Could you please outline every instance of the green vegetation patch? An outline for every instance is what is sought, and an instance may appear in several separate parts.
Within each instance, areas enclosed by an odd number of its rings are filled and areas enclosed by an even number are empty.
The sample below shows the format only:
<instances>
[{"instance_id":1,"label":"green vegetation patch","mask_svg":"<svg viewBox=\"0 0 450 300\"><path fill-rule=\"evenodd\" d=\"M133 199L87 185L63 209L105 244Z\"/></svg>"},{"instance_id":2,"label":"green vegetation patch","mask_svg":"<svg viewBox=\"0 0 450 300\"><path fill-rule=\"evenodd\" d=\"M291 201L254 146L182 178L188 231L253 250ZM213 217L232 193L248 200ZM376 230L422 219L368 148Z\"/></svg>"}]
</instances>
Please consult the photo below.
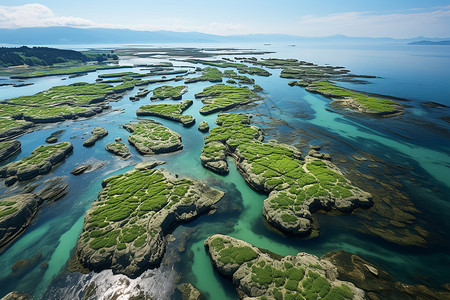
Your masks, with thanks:
<instances>
[{"instance_id":1,"label":"green vegetation patch","mask_svg":"<svg viewBox=\"0 0 450 300\"><path fill-rule=\"evenodd\" d=\"M238 83L243 84L254 84L255 82L255 80L251 78L246 77L248 76L238 75L235 71L229 70L225 70L223 74L223 77L230 78L237 80L238 80Z\"/></svg>"},{"instance_id":2,"label":"green vegetation patch","mask_svg":"<svg viewBox=\"0 0 450 300\"><path fill-rule=\"evenodd\" d=\"M6 201L0 200L0 218L11 214L17 211L16 202L14 201Z\"/></svg>"},{"instance_id":3,"label":"green vegetation patch","mask_svg":"<svg viewBox=\"0 0 450 300\"><path fill-rule=\"evenodd\" d=\"M164 126L160 123L152 120L140 120L136 123L131 123L123 125L122 126L133 134L127 140L142 154L155 154L175 151L182 148L181 137L179 134Z\"/></svg>"},{"instance_id":4,"label":"green vegetation patch","mask_svg":"<svg viewBox=\"0 0 450 300\"><path fill-rule=\"evenodd\" d=\"M205 143L202 153L202 159L205 160L217 157L218 153L222 153L222 160L226 163L225 156L231 154L239 163L238 171L246 178L248 183L263 192L270 194L268 199L269 203L268 209L276 213L280 221L286 224L296 224L301 217L303 209L309 210L309 202L316 198L335 199L342 199L355 195L360 190L350 185L347 180L322 160L310 158L306 161L302 160L298 151L291 147L274 143L263 143L260 130L256 127L250 125L250 118L243 114L220 114L216 122L219 126L210 130L210 134L205 137Z\"/></svg>"},{"instance_id":5,"label":"green vegetation patch","mask_svg":"<svg viewBox=\"0 0 450 300\"><path fill-rule=\"evenodd\" d=\"M201 76L187 79L185 81L186 84L193 83L201 81L218 82L222 82L222 72L216 68L207 67L203 69L202 74Z\"/></svg>"},{"instance_id":6,"label":"green vegetation patch","mask_svg":"<svg viewBox=\"0 0 450 300\"><path fill-rule=\"evenodd\" d=\"M158 100L171 99L177 100L181 99L183 93L184 94L187 90L187 86L174 86L176 87L170 86L160 86L162 87L155 88L151 97L151 101L152 100L160 99Z\"/></svg>"},{"instance_id":7,"label":"green vegetation patch","mask_svg":"<svg viewBox=\"0 0 450 300\"><path fill-rule=\"evenodd\" d=\"M316 83L309 84L306 89L308 91L321 94L329 98L351 99L362 106L370 112L380 113L385 112L391 112L398 111L400 106L397 102L390 100L386 99L369 97L363 94L351 91L347 89L339 87L335 85L328 82L314 82Z\"/></svg>"},{"instance_id":8,"label":"green vegetation patch","mask_svg":"<svg viewBox=\"0 0 450 300\"><path fill-rule=\"evenodd\" d=\"M183 115L181 114L193 104L193 100L187 100L180 104L161 104L145 105L140 107L135 113L139 116L155 116L175 121L182 123L185 126L189 126L194 124L195 120L193 116L189 115Z\"/></svg>"},{"instance_id":9,"label":"green vegetation patch","mask_svg":"<svg viewBox=\"0 0 450 300\"><path fill-rule=\"evenodd\" d=\"M153 169L140 169L120 175L109 178L102 182L103 188L85 221L85 225L88 230L84 231L82 237L89 246L95 250L117 246L117 250L122 250L132 246L141 248L151 237L147 226L149 218L162 209L170 208L188 194L193 184L190 180L185 179L174 181L169 180L162 171Z\"/></svg>"},{"instance_id":10,"label":"green vegetation patch","mask_svg":"<svg viewBox=\"0 0 450 300\"><path fill-rule=\"evenodd\" d=\"M262 99L247 87L241 87L231 86L223 84L219 84L205 88L202 92L195 94L195 98L200 98L205 105L200 109L200 113L205 115L220 111L226 110L236 106L248 103L254 101Z\"/></svg>"}]
</instances>

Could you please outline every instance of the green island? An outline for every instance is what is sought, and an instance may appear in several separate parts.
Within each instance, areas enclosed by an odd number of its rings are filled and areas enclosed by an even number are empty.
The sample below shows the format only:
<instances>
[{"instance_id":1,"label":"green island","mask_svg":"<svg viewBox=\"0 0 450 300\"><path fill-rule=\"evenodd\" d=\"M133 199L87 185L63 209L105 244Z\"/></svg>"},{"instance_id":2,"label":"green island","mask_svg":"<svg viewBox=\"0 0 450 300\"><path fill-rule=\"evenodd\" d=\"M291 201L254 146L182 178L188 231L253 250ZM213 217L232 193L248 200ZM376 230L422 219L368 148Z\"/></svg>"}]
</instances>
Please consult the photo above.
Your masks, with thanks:
<instances>
[{"instance_id":1,"label":"green island","mask_svg":"<svg viewBox=\"0 0 450 300\"><path fill-rule=\"evenodd\" d=\"M111 86L104 83L86 83L82 82L64 86L57 86L53 87L48 90L29 96L22 96L4 100L0 105L0 137L6 137L25 133L26 129L31 127L36 123L52 123L80 117L90 117L101 112L108 107L104 102L110 101L114 101L123 96L122 93L133 88L138 85L147 84L145 81L137 80L131 80L115 86Z\"/></svg>"},{"instance_id":2,"label":"green island","mask_svg":"<svg viewBox=\"0 0 450 300\"><path fill-rule=\"evenodd\" d=\"M206 239L205 247L216 270L225 277L232 278L240 300L249 297L256 299L264 299L289 300L298 299L302 300L325 299L330 300L365 299L364 291L356 287L353 283L336 279L335 267L331 262L306 253L300 253L295 256L289 256L283 257L256 247L246 242L227 236L217 234Z\"/></svg>"},{"instance_id":3,"label":"green island","mask_svg":"<svg viewBox=\"0 0 450 300\"><path fill-rule=\"evenodd\" d=\"M207 67L202 70L202 75L197 77L192 78L188 78L183 82L186 84L193 83L201 81L218 82L222 82L222 72L216 68Z\"/></svg>"},{"instance_id":4,"label":"green island","mask_svg":"<svg viewBox=\"0 0 450 300\"><path fill-rule=\"evenodd\" d=\"M73 145L68 142L59 143L50 145L43 145L39 146L30 153L32 154L18 161L10 163L0 168L0 178L6 178L6 184L10 185L18 181L22 181L31 179L39 175L48 173L53 167L64 159L73 149Z\"/></svg>"},{"instance_id":5,"label":"green island","mask_svg":"<svg viewBox=\"0 0 450 300\"><path fill-rule=\"evenodd\" d=\"M125 68L129 68L131 66L122 66L112 65L114 66L106 65L88 65L84 66L59 68L55 69L50 68L46 70L35 71L33 72L10 76L13 79L26 79L42 77L60 75L66 75L81 74L85 73L94 72L98 70L115 69Z\"/></svg>"},{"instance_id":6,"label":"green island","mask_svg":"<svg viewBox=\"0 0 450 300\"><path fill-rule=\"evenodd\" d=\"M263 76L267 77L273 74L261 68L255 67L250 67L244 64L226 61L211 61L196 59L188 59L187 62L195 63L212 66L214 67L227 68L235 68L241 73L253 75Z\"/></svg>"},{"instance_id":7,"label":"green island","mask_svg":"<svg viewBox=\"0 0 450 300\"><path fill-rule=\"evenodd\" d=\"M193 104L193 100L187 100L182 103L178 104L161 104L145 105L140 107L136 112L136 116L154 116L182 123L182 125L187 127L191 126L195 124L195 120L193 116L189 115L183 115L181 114Z\"/></svg>"},{"instance_id":8,"label":"green island","mask_svg":"<svg viewBox=\"0 0 450 300\"><path fill-rule=\"evenodd\" d=\"M205 143L200 158L203 166L219 174L225 174L229 171L225 156L230 155L236 160L237 169L251 187L260 192L268 194L268 198L264 200L263 215L271 225L283 231L293 234L306 234L311 232L312 226L312 213L320 209L329 210L333 207L343 212L348 212L359 206L367 207L371 205L371 195L352 185L332 163L326 160L322 160L308 155L302 160L300 152L293 147L272 142L263 144L263 136L260 129L251 125L249 116L242 114L219 114L216 122L219 126L210 130L210 134L205 137Z\"/></svg>"},{"instance_id":9,"label":"green island","mask_svg":"<svg viewBox=\"0 0 450 300\"><path fill-rule=\"evenodd\" d=\"M106 150L111 153L124 159L127 159L131 157L131 154L128 146L123 143L119 140L115 140L117 141L109 143L105 146L105 150Z\"/></svg>"},{"instance_id":10,"label":"green island","mask_svg":"<svg viewBox=\"0 0 450 300\"><path fill-rule=\"evenodd\" d=\"M12 140L8 141L0 142L0 162L1 162L7 159L21 150L21 145L20 141L16 140Z\"/></svg>"},{"instance_id":11,"label":"green island","mask_svg":"<svg viewBox=\"0 0 450 300\"><path fill-rule=\"evenodd\" d=\"M179 223L189 221L209 211L212 205L216 203L223 197L224 193L206 186L196 180L186 179L178 179L163 169L152 169L162 162L148 162L139 164L133 170L121 175L110 177L102 182L103 189L99 192L98 197L86 214L82 233L78 240L74 254L81 265L90 270L98 272L105 269L112 269L114 273L120 273L132 277L138 276L148 268L158 266L164 254L166 242L166 237Z\"/></svg>"},{"instance_id":12,"label":"green island","mask_svg":"<svg viewBox=\"0 0 450 300\"><path fill-rule=\"evenodd\" d=\"M206 132L210 132L209 131L210 128L208 123L207 122L207 121L201 121L198 127L198 130L204 133Z\"/></svg>"},{"instance_id":13,"label":"green island","mask_svg":"<svg viewBox=\"0 0 450 300\"><path fill-rule=\"evenodd\" d=\"M182 95L187 92L188 87L183 85L181 86L164 86L158 87L153 90L153 95L149 98L152 100L163 100L165 99L180 100L182 99Z\"/></svg>"},{"instance_id":14,"label":"green island","mask_svg":"<svg viewBox=\"0 0 450 300\"><path fill-rule=\"evenodd\" d=\"M255 80L251 78L246 77L248 76L238 75L235 71L229 70L225 70L223 73L223 77L227 78L231 78L235 80L238 80L238 83L243 84L254 84L255 82Z\"/></svg>"},{"instance_id":15,"label":"green island","mask_svg":"<svg viewBox=\"0 0 450 300\"><path fill-rule=\"evenodd\" d=\"M353 109L365 113L389 117L401 114L403 111L402 106L398 103L394 101L386 99L369 97L361 93L342 88L328 82L315 82L306 86L306 90L313 93L317 93L333 100L332 103Z\"/></svg>"},{"instance_id":16,"label":"green island","mask_svg":"<svg viewBox=\"0 0 450 300\"><path fill-rule=\"evenodd\" d=\"M200 98L203 104L205 104L200 110L200 114L206 115L221 111L230 109L239 105L247 104L262 99L247 87L241 87L231 86L223 84L218 84L205 88L202 92L195 94L196 100Z\"/></svg>"},{"instance_id":17,"label":"green island","mask_svg":"<svg viewBox=\"0 0 450 300\"><path fill-rule=\"evenodd\" d=\"M152 120L140 120L137 122L133 122L122 125L123 128L132 133L128 138L129 143L134 146L141 155L148 155L166 153L177 151L183 148L181 141L181 135L164 126L160 123Z\"/></svg>"},{"instance_id":18,"label":"green island","mask_svg":"<svg viewBox=\"0 0 450 300\"><path fill-rule=\"evenodd\" d=\"M88 147L94 146L96 142L104 137L108 135L108 131L102 127L98 126L94 127L92 131L91 130L92 136L83 142L83 146Z\"/></svg>"}]
</instances>

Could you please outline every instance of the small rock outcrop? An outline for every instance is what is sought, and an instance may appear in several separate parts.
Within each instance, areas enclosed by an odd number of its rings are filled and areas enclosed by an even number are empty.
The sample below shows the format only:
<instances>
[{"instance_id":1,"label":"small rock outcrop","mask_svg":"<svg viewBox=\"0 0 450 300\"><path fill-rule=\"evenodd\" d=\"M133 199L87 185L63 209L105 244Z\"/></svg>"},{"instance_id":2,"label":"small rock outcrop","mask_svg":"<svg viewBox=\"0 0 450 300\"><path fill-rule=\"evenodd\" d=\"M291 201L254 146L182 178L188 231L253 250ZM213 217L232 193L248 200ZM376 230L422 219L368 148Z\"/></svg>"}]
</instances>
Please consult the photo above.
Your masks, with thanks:
<instances>
[{"instance_id":1,"label":"small rock outcrop","mask_svg":"<svg viewBox=\"0 0 450 300\"><path fill-rule=\"evenodd\" d=\"M1 300L30 300L33 298L27 294L21 293L14 291L13 291L4 296Z\"/></svg>"},{"instance_id":2,"label":"small rock outcrop","mask_svg":"<svg viewBox=\"0 0 450 300\"><path fill-rule=\"evenodd\" d=\"M295 256L282 257L256 247L244 241L227 236L217 234L206 239L205 247L211 259L212 263L219 273L228 278L232 279L240 299L295 299L319 299L365 299L364 291L356 287L353 283L336 279L337 275L336 267L328 261L307 253L299 253Z\"/></svg>"},{"instance_id":3,"label":"small rock outcrop","mask_svg":"<svg viewBox=\"0 0 450 300\"><path fill-rule=\"evenodd\" d=\"M80 165L73 169L70 173L75 176L81 175L82 174L86 171L90 169L91 169L92 166L89 164L83 164L85 165Z\"/></svg>"},{"instance_id":4,"label":"small rock outcrop","mask_svg":"<svg viewBox=\"0 0 450 300\"><path fill-rule=\"evenodd\" d=\"M129 159L131 156L131 154L128 146L119 141L118 142L110 143L108 143L105 147L105 148L107 151L124 159Z\"/></svg>"},{"instance_id":5,"label":"small rock outcrop","mask_svg":"<svg viewBox=\"0 0 450 300\"><path fill-rule=\"evenodd\" d=\"M199 131L204 132L204 133L209 131L209 124L205 121L203 121L199 124L198 129Z\"/></svg>"},{"instance_id":6,"label":"small rock outcrop","mask_svg":"<svg viewBox=\"0 0 450 300\"><path fill-rule=\"evenodd\" d=\"M124 174L111 177L102 182L103 189L99 193L98 198L86 213L83 231L78 240L75 252L77 260L86 268L90 270L99 271L106 269L112 269L114 273L119 273L133 277L137 276L150 267L158 266L164 254L166 242L166 236L177 224L189 221L209 211L213 205L223 197L224 193L215 189L208 187L195 180L185 179L177 179L163 169L152 169L162 162L148 162L139 164L134 169Z\"/></svg>"},{"instance_id":7,"label":"small rock outcrop","mask_svg":"<svg viewBox=\"0 0 450 300\"><path fill-rule=\"evenodd\" d=\"M73 149L72 143L68 142L61 143L50 145L42 145L33 150L30 156L26 157L19 161L12 162L0 168L0 178L15 178L19 181L29 180L39 175L48 173L52 168L55 165L62 161Z\"/></svg>"},{"instance_id":8,"label":"small rock outcrop","mask_svg":"<svg viewBox=\"0 0 450 300\"><path fill-rule=\"evenodd\" d=\"M42 198L34 194L29 193L27 194L22 194L0 199L0 249L2 249L21 234L29 224L41 205L43 200Z\"/></svg>"},{"instance_id":9,"label":"small rock outcrop","mask_svg":"<svg viewBox=\"0 0 450 300\"><path fill-rule=\"evenodd\" d=\"M61 137L62 133L66 130L60 130L53 132L50 136L45 139L45 142L48 143L52 144L58 142L58 139Z\"/></svg>"},{"instance_id":10,"label":"small rock outcrop","mask_svg":"<svg viewBox=\"0 0 450 300\"><path fill-rule=\"evenodd\" d=\"M12 140L10 141L0 142L0 162L4 161L5 160L21 150L21 145L20 141L16 140Z\"/></svg>"},{"instance_id":11,"label":"small rock outcrop","mask_svg":"<svg viewBox=\"0 0 450 300\"><path fill-rule=\"evenodd\" d=\"M108 135L108 131L105 128L97 126L91 131L92 135L91 137L84 141L83 146L88 147L94 146L96 142L104 137Z\"/></svg>"},{"instance_id":12,"label":"small rock outcrop","mask_svg":"<svg viewBox=\"0 0 450 300\"><path fill-rule=\"evenodd\" d=\"M179 285L178 284L177 288L182 294L182 299L185 300L200 300L203 298L201 292L197 289L190 283L183 283Z\"/></svg>"}]
</instances>

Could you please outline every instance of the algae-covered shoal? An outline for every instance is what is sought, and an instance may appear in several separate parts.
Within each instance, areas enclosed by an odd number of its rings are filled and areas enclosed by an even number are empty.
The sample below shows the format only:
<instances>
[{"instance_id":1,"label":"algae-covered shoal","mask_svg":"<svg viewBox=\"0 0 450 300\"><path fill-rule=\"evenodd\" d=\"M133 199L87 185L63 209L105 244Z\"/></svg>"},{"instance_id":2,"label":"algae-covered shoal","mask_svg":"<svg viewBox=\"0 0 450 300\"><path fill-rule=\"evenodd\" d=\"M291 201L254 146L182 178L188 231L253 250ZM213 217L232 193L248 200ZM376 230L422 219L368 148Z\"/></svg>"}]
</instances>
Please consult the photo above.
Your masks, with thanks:
<instances>
[{"instance_id":1,"label":"algae-covered shoal","mask_svg":"<svg viewBox=\"0 0 450 300\"><path fill-rule=\"evenodd\" d=\"M89 65L85 66L73 67L68 68L56 69L51 69L26 73L18 75L11 76L11 78L16 79L25 79L41 77L59 75L67 75L85 73L90 72L94 72L98 70L113 69L125 68L129 68L131 66L120 66L114 65L116 66L102 65Z\"/></svg>"},{"instance_id":2,"label":"algae-covered shoal","mask_svg":"<svg viewBox=\"0 0 450 300\"><path fill-rule=\"evenodd\" d=\"M131 153L130 152L129 147L120 141L117 141L115 142L108 143L105 147L105 150L124 159L127 159L131 157Z\"/></svg>"},{"instance_id":3,"label":"algae-covered shoal","mask_svg":"<svg viewBox=\"0 0 450 300\"><path fill-rule=\"evenodd\" d=\"M188 59L187 62L196 63L207 65L215 67L226 68L236 68L239 72L240 73L246 73L252 75L266 76L270 76L272 74L271 73L261 68L255 67L250 67L244 64L226 61L212 61L196 59Z\"/></svg>"},{"instance_id":4,"label":"algae-covered shoal","mask_svg":"<svg viewBox=\"0 0 450 300\"><path fill-rule=\"evenodd\" d=\"M185 84L193 83L201 81L218 82L222 82L222 72L216 68L207 67L203 69L202 74L202 75L197 77L191 78L189 78L185 80Z\"/></svg>"},{"instance_id":5,"label":"algae-covered shoal","mask_svg":"<svg viewBox=\"0 0 450 300\"><path fill-rule=\"evenodd\" d=\"M91 137L84 141L83 146L88 147L95 145L96 142L104 137L108 135L108 131L104 128L99 126L97 126L91 131L92 135Z\"/></svg>"},{"instance_id":6,"label":"algae-covered shoal","mask_svg":"<svg viewBox=\"0 0 450 300\"><path fill-rule=\"evenodd\" d=\"M225 70L223 74L223 77L227 78L231 78L239 81L238 82L238 83L243 84L254 84L255 82L255 80L251 78L246 77L248 76L239 75L235 72L231 70Z\"/></svg>"},{"instance_id":7,"label":"algae-covered shoal","mask_svg":"<svg viewBox=\"0 0 450 300\"><path fill-rule=\"evenodd\" d=\"M247 87L241 87L231 86L223 84L219 84L205 88L202 92L195 94L195 98L200 98L205 105L200 109L200 113L206 115L213 113L230 109L236 106L246 104L254 101L261 100L261 98Z\"/></svg>"},{"instance_id":8,"label":"algae-covered shoal","mask_svg":"<svg viewBox=\"0 0 450 300\"><path fill-rule=\"evenodd\" d=\"M132 89L136 86L148 84L146 81L138 80L130 80L116 86L112 86L104 83L88 83L80 82L65 86L57 86L53 87L48 90L29 96L23 96L7 99L0 103L0 138L17 135L21 133L24 134L26 129L32 127L34 123L51 123L81 117L89 117L99 113L108 107L104 102L116 100L122 96L124 91Z\"/></svg>"},{"instance_id":9,"label":"algae-covered shoal","mask_svg":"<svg viewBox=\"0 0 450 300\"><path fill-rule=\"evenodd\" d=\"M21 142L17 140L12 140L8 141L0 142L0 162L1 162L5 160L21 150Z\"/></svg>"},{"instance_id":10,"label":"algae-covered shoal","mask_svg":"<svg viewBox=\"0 0 450 300\"><path fill-rule=\"evenodd\" d=\"M183 115L181 114L193 104L193 100L187 100L180 104L161 104L145 105L140 107L136 112L137 116L154 116L163 118L182 123L184 127L185 126L192 126L195 122L194 116L188 115Z\"/></svg>"},{"instance_id":11,"label":"algae-covered shoal","mask_svg":"<svg viewBox=\"0 0 450 300\"><path fill-rule=\"evenodd\" d=\"M79 237L75 251L75 255L84 267L97 272L106 269L112 269L114 273L119 273L133 277L137 276L148 268L158 266L164 254L166 242L166 236L179 223L188 221L210 210L211 206L220 200L224 193L206 186L196 180L184 179L177 179L165 170L153 168L162 162L139 163L135 169L124 174L111 177L102 182L103 189L98 193L98 198L86 214L82 233Z\"/></svg>"},{"instance_id":12,"label":"algae-covered shoal","mask_svg":"<svg viewBox=\"0 0 450 300\"><path fill-rule=\"evenodd\" d=\"M254 299L274 299L278 300L289 299L324 299L328 300L365 299L365 292L350 282L336 279L338 274L334 265L328 261L307 253L299 253L295 256L289 256L283 257L256 247L244 241L227 236L217 234L206 239L205 247L211 259L212 263L219 273L228 278L232 279L240 299L247 299L247 297Z\"/></svg>"},{"instance_id":13,"label":"algae-covered shoal","mask_svg":"<svg viewBox=\"0 0 450 300\"><path fill-rule=\"evenodd\" d=\"M133 134L128 137L129 143L134 146L139 153L143 155L147 155L165 153L174 152L183 148L181 141L181 135L164 126L160 123L152 120L140 120L137 122L132 122L121 126Z\"/></svg>"},{"instance_id":14,"label":"algae-covered shoal","mask_svg":"<svg viewBox=\"0 0 450 300\"><path fill-rule=\"evenodd\" d=\"M205 137L205 145L202 151L201 160L203 166L220 174L227 173L226 154L235 158L238 170L250 186L258 191L268 194L268 198L264 200L263 213L268 222L278 229L295 234L305 234L311 231L312 213L320 209L329 210L333 207L346 213L359 206L371 206L371 195L352 185L331 162L307 156L302 160L301 155L294 147L273 142L263 143L263 137L260 129L251 125L249 116L242 114L219 114L216 122L219 126L210 130L210 134Z\"/></svg>"},{"instance_id":15,"label":"algae-covered shoal","mask_svg":"<svg viewBox=\"0 0 450 300\"><path fill-rule=\"evenodd\" d=\"M181 100L183 94L187 92L188 87L186 86L174 86L176 87L170 86L163 86L156 88L153 91L153 95L149 98L152 100L162 100L166 99Z\"/></svg>"},{"instance_id":16,"label":"algae-covered shoal","mask_svg":"<svg viewBox=\"0 0 450 300\"><path fill-rule=\"evenodd\" d=\"M55 165L64 159L73 149L73 145L68 142L59 143L50 145L41 145L31 152L31 155L24 158L18 161L10 163L0 168L0 178L13 178L20 181L31 179L39 175L48 173L52 168Z\"/></svg>"},{"instance_id":17,"label":"algae-covered shoal","mask_svg":"<svg viewBox=\"0 0 450 300\"><path fill-rule=\"evenodd\" d=\"M307 85L306 90L313 93L317 93L333 100L338 104L366 113L382 116L392 116L400 114L403 110L401 105L394 101L386 99L369 97L363 94L339 87L329 82L315 82Z\"/></svg>"}]
</instances>

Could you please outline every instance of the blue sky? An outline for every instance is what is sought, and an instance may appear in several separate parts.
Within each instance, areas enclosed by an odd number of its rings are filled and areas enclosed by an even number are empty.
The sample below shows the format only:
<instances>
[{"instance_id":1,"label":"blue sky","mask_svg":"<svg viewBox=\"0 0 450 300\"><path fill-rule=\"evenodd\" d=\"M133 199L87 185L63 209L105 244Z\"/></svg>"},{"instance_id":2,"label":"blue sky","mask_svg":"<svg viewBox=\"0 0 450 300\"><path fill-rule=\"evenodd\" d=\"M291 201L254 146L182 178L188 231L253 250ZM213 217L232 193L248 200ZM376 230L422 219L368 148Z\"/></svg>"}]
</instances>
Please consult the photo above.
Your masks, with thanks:
<instances>
[{"instance_id":1,"label":"blue sky","mask_svg":"<svg viewBox=\"0 0 450 300\"><path fill-rule=\"evenodd\" d=\"M280 33L304 36L328 36L338 34L355 36L406 38L421 36L434 37L450 37L450 0L374 0L370 1L360 0L280 0L276 1L260 0L227 0L222 2L199 0L157 0L129 0L125 1L101 0L79 0L75 1L51 0L32 1L10 0L0 0L0 28L58 26L125 28L143 30L195 31L214 34L227 35L261 33Z\"/></svg>"}]
</instances>

